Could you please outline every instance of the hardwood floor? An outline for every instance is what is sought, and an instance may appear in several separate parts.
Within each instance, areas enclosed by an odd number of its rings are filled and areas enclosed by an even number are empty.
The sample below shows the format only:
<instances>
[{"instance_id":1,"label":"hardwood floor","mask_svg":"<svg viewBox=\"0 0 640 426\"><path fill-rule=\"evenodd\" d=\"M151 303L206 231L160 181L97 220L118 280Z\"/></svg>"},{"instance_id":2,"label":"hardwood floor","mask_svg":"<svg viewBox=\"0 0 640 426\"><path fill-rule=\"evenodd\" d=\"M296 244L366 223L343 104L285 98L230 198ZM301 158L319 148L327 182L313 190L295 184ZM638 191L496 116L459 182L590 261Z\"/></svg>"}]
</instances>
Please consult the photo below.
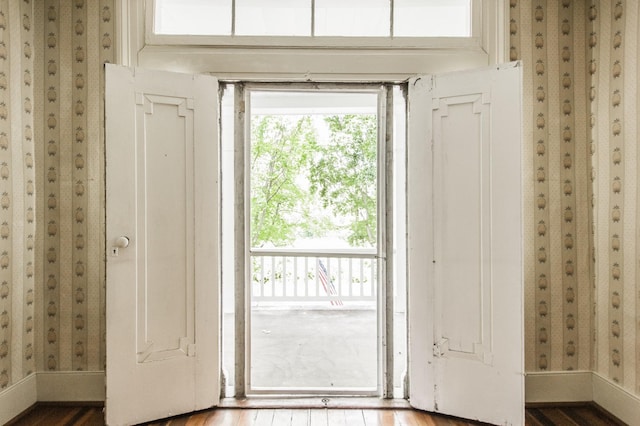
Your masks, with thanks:
<instances>
[{"instance_id":1,"label":"hardwood floor","mask_svg":"<svg viewBox=\"0 0 640 426\"><path fill-rule=\"evenodd\" d=\"M146 426L234 426L250 425L255 426L295 426L300 425L347 426L392 425L421 426L455 426L482 425L482 423L470 422L460 419L407 409L248 409L226 408L224 409L208 410L146 424ZM81 406L38 404L18 419L8 424L14 426L104 426L102 406ZM573 405L562 407L548 407L526 408L526 426L587 426L624 425L594 405Z\"/></svg>"}]
</instances>

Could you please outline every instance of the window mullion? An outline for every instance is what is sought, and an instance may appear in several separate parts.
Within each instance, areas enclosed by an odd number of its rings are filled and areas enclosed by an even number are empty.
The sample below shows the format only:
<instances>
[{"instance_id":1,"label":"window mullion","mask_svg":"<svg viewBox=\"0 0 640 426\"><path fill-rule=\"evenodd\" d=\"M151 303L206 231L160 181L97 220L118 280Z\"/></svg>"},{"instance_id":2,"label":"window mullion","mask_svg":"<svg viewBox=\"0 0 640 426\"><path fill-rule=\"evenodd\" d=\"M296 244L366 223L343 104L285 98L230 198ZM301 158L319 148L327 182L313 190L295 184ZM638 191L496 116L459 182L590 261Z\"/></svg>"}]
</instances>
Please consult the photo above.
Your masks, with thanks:
<instances>
[{"instance_id":1,"label":"window mullion","mask_svg":"<svg viewBox=\"0 0 640 426\"><path fill-rule=\"evenodd\" d=\"M391 38L395 37L394 36L394 12L395 2L394 0L390 0L390 33L389 33Z\"/></svg>"},{"instance_id":2,"label":"window mullion","mask_svg":"<svg viewBox=\"0 0 640 426\"><path fill-rule=\"evenodd\" d=\"M231 36L235 36L236 22L236 0L232 0L231 19Z\"/></svg>"},{"instance_id":3,"label":"window mullion","mask_svg":"<svg viewBox=\"0 0 640 426\"><path fill-rule=\"evenodd\" d=\"M315 35L315 0L311 0L311 32L310 30L311 37L314 37Z\"/></svg>"}]
</instances>

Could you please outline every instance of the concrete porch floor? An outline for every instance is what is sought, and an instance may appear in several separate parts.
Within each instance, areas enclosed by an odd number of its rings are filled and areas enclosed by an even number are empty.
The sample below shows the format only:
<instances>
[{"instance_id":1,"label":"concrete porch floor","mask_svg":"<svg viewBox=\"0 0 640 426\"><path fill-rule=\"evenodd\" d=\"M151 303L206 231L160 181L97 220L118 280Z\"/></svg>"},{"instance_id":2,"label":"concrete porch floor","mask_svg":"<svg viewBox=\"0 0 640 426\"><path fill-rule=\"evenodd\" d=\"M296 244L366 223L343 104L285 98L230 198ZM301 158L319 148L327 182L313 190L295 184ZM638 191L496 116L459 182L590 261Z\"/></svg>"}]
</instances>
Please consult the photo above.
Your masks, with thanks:
<instances>
[{"instance_id":1,"label":"concrete porch floor","mask_svg":"<svg viewBox=\"0 0 640 426\"><path fill-rule=\"evenodd\" d=\"M307 309L296 306L288 309L284 307L253 308L251 328L251 388L274 388L283 392L310 389L339 390L368 388L376 390L378 379L377 319L375 309L351 308L347 306ZM406 364L406 331L404 313L395 313L394 318L394 350L395 356L394 387L399 387ZM234 363L233 352L233 314L227 312L224 316L223 365L228 374L232 372ZM231 381L227 384L232 386L233 374L229 374Z\"/></svg>"}]
</instances>

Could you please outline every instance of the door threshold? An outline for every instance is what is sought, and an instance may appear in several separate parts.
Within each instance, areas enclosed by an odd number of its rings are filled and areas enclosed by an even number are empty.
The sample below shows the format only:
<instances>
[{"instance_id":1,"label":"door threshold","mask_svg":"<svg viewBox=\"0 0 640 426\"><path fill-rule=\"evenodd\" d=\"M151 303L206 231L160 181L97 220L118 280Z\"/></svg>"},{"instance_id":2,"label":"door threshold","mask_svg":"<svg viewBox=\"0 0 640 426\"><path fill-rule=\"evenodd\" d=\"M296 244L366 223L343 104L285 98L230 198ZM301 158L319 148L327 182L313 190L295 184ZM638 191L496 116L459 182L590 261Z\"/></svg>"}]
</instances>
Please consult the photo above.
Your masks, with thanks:
<instances>
[{"instance_id":1,"label":"door threshold","mask_svg":"<svg viewBox=\"0 0 640 426\"><path fill-rule=\"evenodd\" d=\"M310 409L333 408L344 409L407 409L411 407L408 401L404 399L388 399L376 397L361 397L327 396L299 397L294 396L254 396L240 399L232 398L222 398L219 404L219 408L283 409L281 408Z\"/></svg>"}]
</instances>

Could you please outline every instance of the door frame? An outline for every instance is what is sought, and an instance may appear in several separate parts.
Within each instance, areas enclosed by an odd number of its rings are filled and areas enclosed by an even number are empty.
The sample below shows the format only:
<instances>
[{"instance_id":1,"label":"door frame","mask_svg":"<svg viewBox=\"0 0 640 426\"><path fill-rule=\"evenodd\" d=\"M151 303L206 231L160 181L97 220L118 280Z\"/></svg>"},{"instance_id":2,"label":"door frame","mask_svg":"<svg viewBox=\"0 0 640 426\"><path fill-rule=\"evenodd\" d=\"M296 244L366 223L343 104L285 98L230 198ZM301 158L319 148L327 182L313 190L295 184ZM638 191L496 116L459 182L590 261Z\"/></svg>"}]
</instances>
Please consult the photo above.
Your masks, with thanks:
<instances>
[{"instance_id":1,"label":"door frame","mask_svg":"<svg viewBox=\"0 0 640 426\"><path fill-rule=\"evenodd\" d=\"M234 279L235 321L235 399L248 396L283 394L282 390L251 389L250 381L251 349L250 331L251 327L251 295L248 287L251 281L250 264L250 169L244 166L250 162L250 119L247 115L250 111L250 95L252 91L295 92L347 92L377 94L378 141L377 170L377 243L376 251L377 267L377 346L378 370L377 389L373 391L347 389L325 390L287 390L286 395L376 396L393 399L394 381L393 369L394 349L393 338L394 334L393 257L394 250L393 217L394 198L393 183L393 152L394 148L393 127L393 88L405 83L340 82L330 83L268 82L234 81L234 104L234 204L236 211L234 218L234 258L235 274ZM221 87L227 82L220 81Z\"/></svg>"}]
</instances>

